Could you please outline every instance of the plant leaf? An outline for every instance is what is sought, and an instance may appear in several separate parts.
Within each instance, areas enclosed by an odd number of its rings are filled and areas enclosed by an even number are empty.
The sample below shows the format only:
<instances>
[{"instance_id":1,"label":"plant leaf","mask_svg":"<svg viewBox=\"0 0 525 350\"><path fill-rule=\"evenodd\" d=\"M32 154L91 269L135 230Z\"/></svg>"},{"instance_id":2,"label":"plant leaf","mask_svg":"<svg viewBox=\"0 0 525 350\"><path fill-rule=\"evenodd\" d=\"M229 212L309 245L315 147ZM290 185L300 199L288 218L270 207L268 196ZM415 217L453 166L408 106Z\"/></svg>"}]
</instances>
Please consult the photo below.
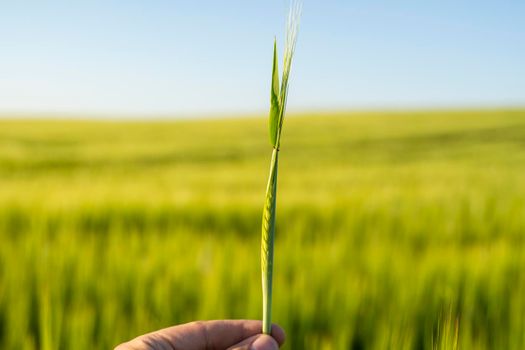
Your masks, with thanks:
<instances>
[{"instance_id":1,"label":"plant leaf","mask_svg":"<svg viewBox=\"0 0 525 350\"><path fill-rule=\"evenodd\" d=\"M278 61L277 54L276 39L274 39L274 45L273 64L272 75L271 98L271 102L269 120L269 124L270 142L274 148L277 147L277 138L278 134L280 109L279 102L279 85L280 87L278 68Z\"/></svg>"}]
</instances>

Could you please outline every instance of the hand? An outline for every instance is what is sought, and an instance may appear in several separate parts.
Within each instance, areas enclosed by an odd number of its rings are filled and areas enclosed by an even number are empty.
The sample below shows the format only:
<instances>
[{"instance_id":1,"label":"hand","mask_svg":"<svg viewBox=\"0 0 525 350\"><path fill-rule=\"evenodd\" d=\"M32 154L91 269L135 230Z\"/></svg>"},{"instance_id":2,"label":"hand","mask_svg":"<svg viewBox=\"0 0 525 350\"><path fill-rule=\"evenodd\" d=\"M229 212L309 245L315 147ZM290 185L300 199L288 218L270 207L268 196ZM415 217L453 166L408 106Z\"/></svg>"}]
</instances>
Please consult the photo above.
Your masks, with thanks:
<instances>
[{"instance_id":1,"label":"hand","mask_svg":"<svg viewBox=\"0 0 525 350\"><path fill-rule=\"evenodd\" d=\"M272 325L271 336L263 334L261 334L262 326L262 322L253 320L217 320L215 321L197 321L160 330L140 336L128 342L117 346L114 350L236 350L278 350L285 340L285 332L278 326Z\"/></svg>"}]
</instances>

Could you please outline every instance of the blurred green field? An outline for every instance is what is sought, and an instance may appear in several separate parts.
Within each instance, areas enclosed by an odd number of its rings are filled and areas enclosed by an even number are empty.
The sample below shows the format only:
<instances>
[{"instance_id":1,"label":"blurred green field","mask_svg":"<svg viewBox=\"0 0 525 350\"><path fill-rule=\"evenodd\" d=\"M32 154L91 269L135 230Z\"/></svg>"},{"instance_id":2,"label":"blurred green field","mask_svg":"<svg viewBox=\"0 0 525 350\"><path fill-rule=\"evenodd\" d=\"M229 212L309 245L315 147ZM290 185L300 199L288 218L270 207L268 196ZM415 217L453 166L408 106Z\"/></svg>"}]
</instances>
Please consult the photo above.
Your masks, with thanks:
<instances>
[{"instance_id":1,"label":"blurred green field","mask_svg":"<svg viewBox=\"0 0 525 350\"><path fill-rule=\"evenodd\" d=\"M274 284L274 320L287 330L287 349L452 349L457 341L460 349L525 349L525 110L315 114L288 118L285 123L280 163ZM270 153L266 118L167 122L111 121L0 120L0 349L109 349L120 342L152 330L197 319L261 318L261 304L259 252L261 219Z\"/></svg>"}]
</instances>

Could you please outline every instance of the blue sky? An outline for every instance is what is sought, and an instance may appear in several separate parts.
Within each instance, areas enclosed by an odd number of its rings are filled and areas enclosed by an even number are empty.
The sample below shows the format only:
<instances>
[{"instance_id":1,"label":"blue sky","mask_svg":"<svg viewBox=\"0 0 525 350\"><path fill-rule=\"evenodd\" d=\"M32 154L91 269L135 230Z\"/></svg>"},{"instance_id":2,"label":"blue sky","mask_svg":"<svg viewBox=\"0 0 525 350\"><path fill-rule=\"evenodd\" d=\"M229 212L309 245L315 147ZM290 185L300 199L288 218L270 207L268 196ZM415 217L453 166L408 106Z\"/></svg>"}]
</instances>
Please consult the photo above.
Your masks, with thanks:
<instances>
[{"instance_id":1,"label":"blue sky","mask_svg":"<svg viewBox=\"0 0 525 350\"><path fill-rule=\"evenodd\" d=\"M115 1L22 1L0 2L0 112L37 112L200 115L198 114L264 113L268 110L272 47L275 35L282 50L287 1L176 1ZM302 23L292 75L288 111L300 111L332 109L515 106L525 106L525 0L457 1L397 1L305 0Z\"/></svg>"}]
</instances>

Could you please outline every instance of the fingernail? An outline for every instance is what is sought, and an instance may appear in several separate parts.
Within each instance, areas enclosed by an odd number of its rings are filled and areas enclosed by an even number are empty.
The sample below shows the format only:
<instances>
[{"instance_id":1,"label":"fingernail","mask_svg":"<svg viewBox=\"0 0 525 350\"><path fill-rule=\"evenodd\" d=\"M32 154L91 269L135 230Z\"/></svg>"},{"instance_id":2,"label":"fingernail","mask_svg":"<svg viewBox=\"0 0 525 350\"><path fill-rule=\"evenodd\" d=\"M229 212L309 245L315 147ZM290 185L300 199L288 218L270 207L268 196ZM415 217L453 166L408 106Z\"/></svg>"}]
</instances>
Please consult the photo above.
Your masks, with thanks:
<instances>
[{"instance_id":1,"label":"fingernail","mask_svg":"<svg viewBox=\"0 0 525 350\"><path fill-rule=\"evenodd\" d=\"M252 344L250 349L253 350L278 350L279 348L277 343L271 336L267 335L262 335L256 339Z\"/></svg>"}]
</instances>

